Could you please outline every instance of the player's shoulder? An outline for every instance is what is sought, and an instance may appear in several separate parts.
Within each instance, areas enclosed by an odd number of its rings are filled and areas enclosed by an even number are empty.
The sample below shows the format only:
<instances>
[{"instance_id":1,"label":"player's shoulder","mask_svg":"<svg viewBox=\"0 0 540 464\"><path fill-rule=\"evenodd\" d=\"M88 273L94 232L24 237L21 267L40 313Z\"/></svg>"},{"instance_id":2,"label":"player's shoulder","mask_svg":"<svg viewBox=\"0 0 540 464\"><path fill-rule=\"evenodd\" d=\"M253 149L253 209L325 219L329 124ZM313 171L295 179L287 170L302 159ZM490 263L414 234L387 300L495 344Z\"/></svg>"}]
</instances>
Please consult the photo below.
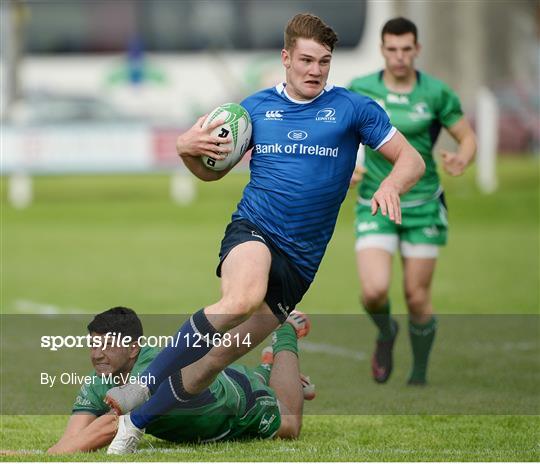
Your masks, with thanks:
<instances>
[{"instance_id":1,"label":"player's shoulder","mask_svg":"<svg viewBox=\"0 0 540 464\"><path fill-rule=\"evenodd\" d=\"M446 83L442 80L430 74L426 73L422 71L417 71L418 76L417 80L420 87L423 91L441 95L448 93L454 93L453 89Z\"/></svg>"},{"instance_id":2,"label":"player's shoulder","mask_svg":"<svg viewBox=\"0 0 540 464\"><path fill-rule=\"evenodd\" d=\"M334 101L339 101L341 105L350 107L351 111L358 115L367 114L372 111L379 112L380 106L372 98L366 95L357 93L346 88L335 86L332 90Z\"/></svg>"},{"instance_id":3,"label":"player's shoulder","mask_svg":"<svg viewBox=\"0 0 540 464\"><path fill-rule=\"evenodd\" d=\"M267 101L272 101L278 98L278 94L275 87L271 87L258 91L251 95L243 99L240 104L250 112L251 112L258 106Z\"/></svg>"},{"instance_id":4,"label":"player's shoulder","mask_svg":"<svg viewBox=\"0 0 540 464\"><path fill-rule=\"evenodd\" d=\"M357 108L358 105L363 106L370 104L374 100L368 96L354 92L344 87L334 86L329 94L331 94L334 99L340 99L350 103Z\"/></svg>"},{"instance_id":5,"label":"player's shoulder","mask_svg":"<svg viewBox=\"0 0 540 464\"><path fill-rule=\"evenodd\" d=\"M350 82L349 89L356 92L360 92L372 90L374 86L380 85L381 75L381 71L376 72L356 77Z\"/></svg>"}]
</instances>

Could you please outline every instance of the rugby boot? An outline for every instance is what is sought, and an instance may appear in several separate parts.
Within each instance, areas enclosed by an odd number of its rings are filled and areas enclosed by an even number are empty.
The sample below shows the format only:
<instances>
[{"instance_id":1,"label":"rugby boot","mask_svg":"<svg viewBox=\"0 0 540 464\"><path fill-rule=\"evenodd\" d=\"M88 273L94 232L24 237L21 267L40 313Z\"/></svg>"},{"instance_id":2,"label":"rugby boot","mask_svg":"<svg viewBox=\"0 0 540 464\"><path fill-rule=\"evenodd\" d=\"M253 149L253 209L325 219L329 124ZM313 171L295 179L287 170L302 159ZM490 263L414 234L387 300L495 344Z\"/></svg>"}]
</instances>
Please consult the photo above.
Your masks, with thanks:
<instances>
[{"instance_id":1,"label":"rugby boot","mask_svg":"<svg viewBox=\"0 0 540 464\"><path fill-rule=\"evenodd\" d=\"M145 430L137 428L132 422L129 415L123 415L119 417L118 428L117 432L113 440L110 444L107 450L107 454L118 455L122 455L134 453L138 446L140 440L144 434Z\"/></svg>"},{"instance_id":2,"label":"rugby boot","mask_svg":"<svg viewBox=\"0 0 540 464\"><path fill-rule=\"evenodd\" d=\"M391 339L383 341L377 340L376 342L375 351L372 357L371 368L372 366L372 376L377 383L385 383L390 376L393 368L393 351L394 343L397 337L399 329L397 322L392 318L392 324L394 328L394 333Z\"/></svg>"}]
</instances>

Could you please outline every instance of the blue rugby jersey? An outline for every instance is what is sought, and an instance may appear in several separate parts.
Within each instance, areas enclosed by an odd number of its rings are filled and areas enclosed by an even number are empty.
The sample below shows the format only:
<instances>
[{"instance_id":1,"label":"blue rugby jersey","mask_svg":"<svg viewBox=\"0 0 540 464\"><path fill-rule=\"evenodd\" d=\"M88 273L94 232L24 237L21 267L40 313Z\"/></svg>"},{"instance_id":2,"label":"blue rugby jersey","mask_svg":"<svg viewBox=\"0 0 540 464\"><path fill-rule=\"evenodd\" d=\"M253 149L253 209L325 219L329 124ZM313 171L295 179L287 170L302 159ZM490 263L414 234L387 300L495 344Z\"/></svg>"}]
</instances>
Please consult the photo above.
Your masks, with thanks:
<instances>
[{"instance_id":1,"label":"blue rugby jersey","mask_svg":"<svg viewBox=\"0 0 540 464\"><path fill-rule=\"evenodd\" d=\"M340 206L346 195L353 170L355 166L357 150L360 142L376 150L396 133L383 109L370 98L355 94L343 88L327 85L322 94L308 102L293 101L286 95L284 83L272 88L263 90L245 99L241 104L248 110L253 123L252 142L253 150L250 165L251 176L232 219L247 219L266 233L276 246L288 256L301 275L310 283L314 278L334 229Z\"/></svg>"}]
</instances>

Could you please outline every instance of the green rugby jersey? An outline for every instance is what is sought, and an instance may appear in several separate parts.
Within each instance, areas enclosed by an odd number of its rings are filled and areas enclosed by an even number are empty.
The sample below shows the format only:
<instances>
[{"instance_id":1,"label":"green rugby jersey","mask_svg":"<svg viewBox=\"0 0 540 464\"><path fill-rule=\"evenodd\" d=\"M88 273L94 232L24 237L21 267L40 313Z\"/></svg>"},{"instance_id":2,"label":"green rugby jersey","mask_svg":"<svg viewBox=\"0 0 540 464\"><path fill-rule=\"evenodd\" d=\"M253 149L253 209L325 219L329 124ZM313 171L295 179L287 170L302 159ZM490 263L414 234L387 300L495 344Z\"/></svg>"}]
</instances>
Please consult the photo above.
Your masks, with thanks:
<instances>
[{"instance_id":1,"label":"green rugby jersey","mask_svg":"<svg viewBox=\"0 0 540 464\"><path fill-rule=\"evenodd\" d=\"M154 420L146 429L147 433L162 439L174 442L191 442L252 437L269 438L277 432L281 422L277 401L273 392L255 372L240 365L232 365L220 374L209 388L210 394L206 395L189 409L175 410ZM104 400L107 391L115 385L103 382L102 377L93 372L93 379L92 383L82 385L72 408L74 414L87 412L99 416L107 413L109 409ZM160 351L155 348L143 347L130 374L134 376L142 373ZM246 388L258 393L255 400L246 397ZM237 383L239 375L244 385Z\"/></svg>"},{"instance_id":2,"label":"green rugby jersey","mask_svg":"<svg viewBox=\"0 0 540 464\"><path fill-rule=\"evenodd\" d=\"M350 91L369 96L381 105L386 111L393 125L406 137L409 142L422 156L426 165L425 174L409 192L402 196L402 206L407 206L407 202L417 203L428 200L438 195L441 190L439 177L432 151L442 127L450 127L463 116L459 98L445 83L429 75L417 71L417 81L411 93L401 94L387 90L383 80L383 70L351 81ZM365 162L366 172L359 186L360 197L366 200L371 199L381 182L391 171L393 165L369 147L365 147Z\"/></svg>"}]
</instances>

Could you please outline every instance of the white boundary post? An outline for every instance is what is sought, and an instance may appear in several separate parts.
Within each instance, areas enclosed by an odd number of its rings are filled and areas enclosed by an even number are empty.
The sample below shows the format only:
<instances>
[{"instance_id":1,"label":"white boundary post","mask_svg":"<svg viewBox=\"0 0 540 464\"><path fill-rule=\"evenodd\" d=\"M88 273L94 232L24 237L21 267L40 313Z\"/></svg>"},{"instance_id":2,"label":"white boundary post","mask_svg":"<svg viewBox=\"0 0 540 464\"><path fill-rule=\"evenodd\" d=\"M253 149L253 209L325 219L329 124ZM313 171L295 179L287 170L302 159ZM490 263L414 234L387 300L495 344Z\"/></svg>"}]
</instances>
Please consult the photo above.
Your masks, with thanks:
<instances>
[{"instance_id":1,"label":"white boundary post","mask_svg":"<svg viewBox=\"0 0 540 464\"><path fill-rule=\"evenodd\" d=\"M197 192L195 182L193 176L189 173L185 171L176 171L171 175L170 194L174 202L180 205L189 205L195 200Z\"/></svg>"},{"instance_id":2,"label":"white boundary post","mask_svg":"<svg viewBox=\"0 0 540 464\"><path fill-rule=\"evenodd\" d=\"M487 87L481 87L478 92L477 97L477 109L476 113L478 149L476 163L476 181L479 188L483 193L489 194L495 192L498 186L496 167L498 140L498 133L499 113L497 101L493 93Z\"/></svg>"},{"instance_id":3,"label":"white boundary post","mask_svg":"<svg viewBox=\"0 0 540 464\"><path fill-rule=\"evenodd\" d=\"M32 178L27 173L14 173L9 176L8 185L8 199L10 204L17 209L23 209L27 207L32 203L33 197L33 189Z\"/></svg>"}]
</instances>

